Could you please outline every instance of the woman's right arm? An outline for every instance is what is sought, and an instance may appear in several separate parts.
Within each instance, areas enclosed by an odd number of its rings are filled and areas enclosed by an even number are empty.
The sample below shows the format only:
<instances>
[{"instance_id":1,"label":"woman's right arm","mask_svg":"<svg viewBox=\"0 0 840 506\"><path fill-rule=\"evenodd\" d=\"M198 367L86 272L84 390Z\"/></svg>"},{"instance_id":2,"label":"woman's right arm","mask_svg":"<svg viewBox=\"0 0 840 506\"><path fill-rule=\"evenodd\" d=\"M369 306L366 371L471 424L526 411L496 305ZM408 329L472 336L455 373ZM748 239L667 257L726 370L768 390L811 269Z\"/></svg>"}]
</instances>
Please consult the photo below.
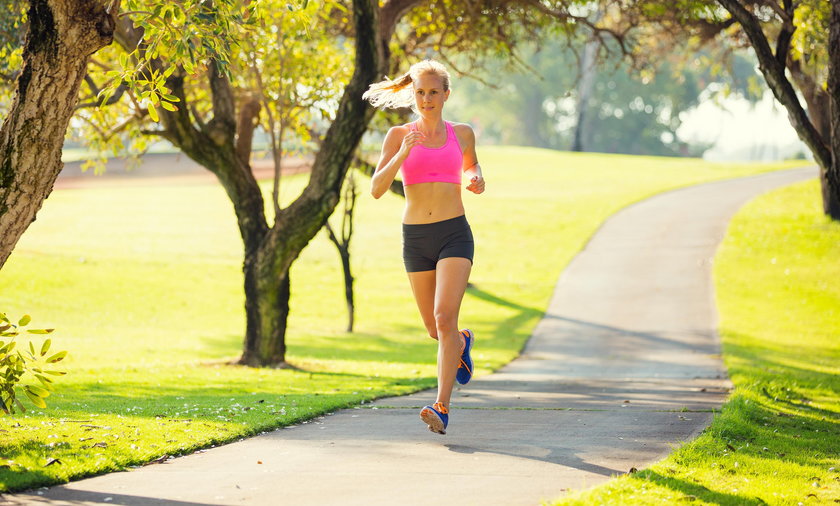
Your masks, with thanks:
<instances>
[{"instance_id":1,"label":"woman's right arm","mask_svg":"<svg viewBox=\"0 0 840 506\"><path fill-rule=\"evenodd\" d=\"M388 190L402 164L410 152L411 148L422 140L422 135L417 131L408 131L407 127L399 126L390 128L383 142L381 156L371 182L371 193L374 198L378 199Z\"/></svg>"}]
</instances>

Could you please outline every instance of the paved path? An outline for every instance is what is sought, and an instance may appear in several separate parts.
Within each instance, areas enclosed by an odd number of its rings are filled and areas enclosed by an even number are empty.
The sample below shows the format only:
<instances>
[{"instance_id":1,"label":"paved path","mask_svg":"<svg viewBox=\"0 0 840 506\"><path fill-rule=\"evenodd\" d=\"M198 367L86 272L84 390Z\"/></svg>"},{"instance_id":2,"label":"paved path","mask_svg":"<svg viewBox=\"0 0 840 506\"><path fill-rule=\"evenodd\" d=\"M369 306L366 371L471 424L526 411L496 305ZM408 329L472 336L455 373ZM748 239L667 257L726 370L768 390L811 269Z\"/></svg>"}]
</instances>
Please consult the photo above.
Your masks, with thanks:
<instances>
[{"instance_id":1,"label":"paved path","mask_svg":"<svg viewBox=\"0 0 840 506\"><path fill-rule=\"evenodd\" d=\"M712 410L723 403L730 387L720 360L710 263L731 215L748 199L768 189L816 176L812 168L702 185L661 195L629 207L608 220L562 275L544 319L539 323L522 356L495 374L477 379L454 396L451 426L446 437L432 434L418 421L417 408L433 400L433 391L377 401L375 409L348 409L294 428L280 430L215 449L127 472L114 473L27 495L5 496L9 504L202 504L377 505L386 504L531 505L563 495L564 491L597 485L634 467L641 468L666 456L674 446L693 437L711 422Z\"/></svg>"}]
</instances>

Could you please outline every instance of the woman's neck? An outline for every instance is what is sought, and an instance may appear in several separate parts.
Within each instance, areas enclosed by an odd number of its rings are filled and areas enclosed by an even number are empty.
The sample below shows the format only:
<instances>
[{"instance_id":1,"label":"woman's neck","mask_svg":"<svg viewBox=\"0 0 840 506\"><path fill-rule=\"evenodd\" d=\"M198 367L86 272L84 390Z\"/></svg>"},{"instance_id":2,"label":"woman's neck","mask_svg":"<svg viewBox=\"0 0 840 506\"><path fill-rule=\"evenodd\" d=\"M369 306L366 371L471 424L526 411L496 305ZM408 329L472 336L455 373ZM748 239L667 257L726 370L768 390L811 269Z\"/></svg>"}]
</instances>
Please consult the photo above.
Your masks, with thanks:
<instances>
[{"instance_id":1,"label":"woman's neck","mask_svg":"<svg viewBox=\"0 0 840 506\"><path fill-rule=\"evenodd\" d=\"M417 121L418 128L426 135L433 135L438 133L446 128L445 123L441 116L438 116L434 118L425 118L421 116Z\"/></svg>"}]
</instances>

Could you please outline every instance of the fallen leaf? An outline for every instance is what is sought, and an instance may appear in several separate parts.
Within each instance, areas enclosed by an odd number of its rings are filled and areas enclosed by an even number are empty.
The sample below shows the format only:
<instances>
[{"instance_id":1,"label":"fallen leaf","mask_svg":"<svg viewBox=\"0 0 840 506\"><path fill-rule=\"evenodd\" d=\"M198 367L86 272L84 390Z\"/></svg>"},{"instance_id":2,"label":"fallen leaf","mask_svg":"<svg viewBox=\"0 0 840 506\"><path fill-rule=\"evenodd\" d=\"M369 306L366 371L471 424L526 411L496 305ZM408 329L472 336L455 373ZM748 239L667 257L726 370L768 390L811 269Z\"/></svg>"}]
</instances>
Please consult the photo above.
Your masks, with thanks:
<instances>
[{"instance_id":1,"label":"fallen leaf","mask_svg":"<svg viewBox=\"0 0 840 506\"><path fill-rule=\"evenodd\" d=\"M263 462L261 461L257 461L257 464L263 464Z\"/></svg>"},{"instance_id":2,"label":"fallen leaf","mask_svg":"<svg viewBox=\"0 0 840 506\"><path fill-rule=\"evenodd\" d=\"M730 444L727 444L726 446L729 450L734 452L735 451L737 450Z\"/></svg>"},{"instance_id":3,"label":"fallen leaf","mask_svg":"<svg viewBox=\"0 0 840 506\"><path fill-rule=\"evenodd\" d=\"M107 446L108 446L106 442L97 442L92 445L91 448L107 448Z\"/></svg>"},{"instance_id":4,"label":"fallen leaf","mask_svg":"<svg viewBox=\"0 0 840 506\"><path fill-rule=\"evenodd\" d=\"M638 469L634 467L631 467L629 471L630 475L631 474L638 472Z\"/></svg>"},{"instance_id":5,"label":"fallen leaf","mask_svg":"<svg viewBox=\"0 0 840 506\"><path fill-rule=\"evenodd\" d=\"M63 463L60 459L54 458L50 458L45 465L45 467L55 464L63 464Z\"/></svg>"}]
</instances>

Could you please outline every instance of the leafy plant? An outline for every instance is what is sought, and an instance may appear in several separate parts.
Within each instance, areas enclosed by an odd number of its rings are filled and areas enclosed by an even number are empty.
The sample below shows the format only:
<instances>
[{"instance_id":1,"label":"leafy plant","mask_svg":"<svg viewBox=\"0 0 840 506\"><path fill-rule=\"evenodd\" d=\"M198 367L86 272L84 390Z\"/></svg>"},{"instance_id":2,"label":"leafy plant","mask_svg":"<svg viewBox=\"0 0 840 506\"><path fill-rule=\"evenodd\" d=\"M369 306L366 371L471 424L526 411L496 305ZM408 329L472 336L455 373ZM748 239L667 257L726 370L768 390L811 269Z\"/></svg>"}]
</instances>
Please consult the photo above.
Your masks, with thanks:
<instances>
[{"instance_id":1,"label":"leafy plant","mask_svg":"<svg viewBox=\"0 0 840 506\"><path fill-rule=\"evenodd\" d=\"M25 384L21 389L33 404L40 408L46 408L45 398L54 390L53 381L49 376L60 376L66 374L66 371L50 370L46 366L59 362L66 357L68 351L60 351L47 356L51 346L51 339L47 339L41 344L39 352L36 353L35 345L29 341L29 350L21 351L17 346L16 338L31 321L30 315L25 315L14 325L4 313L0 313L0 408L6 414L14 414L18 411L25 412L25 408L17 397L17 388L26 375L34 377L40 384ZM55 329L26 329L27 334L51 334Z\"/></svg>"}]
</instances>

